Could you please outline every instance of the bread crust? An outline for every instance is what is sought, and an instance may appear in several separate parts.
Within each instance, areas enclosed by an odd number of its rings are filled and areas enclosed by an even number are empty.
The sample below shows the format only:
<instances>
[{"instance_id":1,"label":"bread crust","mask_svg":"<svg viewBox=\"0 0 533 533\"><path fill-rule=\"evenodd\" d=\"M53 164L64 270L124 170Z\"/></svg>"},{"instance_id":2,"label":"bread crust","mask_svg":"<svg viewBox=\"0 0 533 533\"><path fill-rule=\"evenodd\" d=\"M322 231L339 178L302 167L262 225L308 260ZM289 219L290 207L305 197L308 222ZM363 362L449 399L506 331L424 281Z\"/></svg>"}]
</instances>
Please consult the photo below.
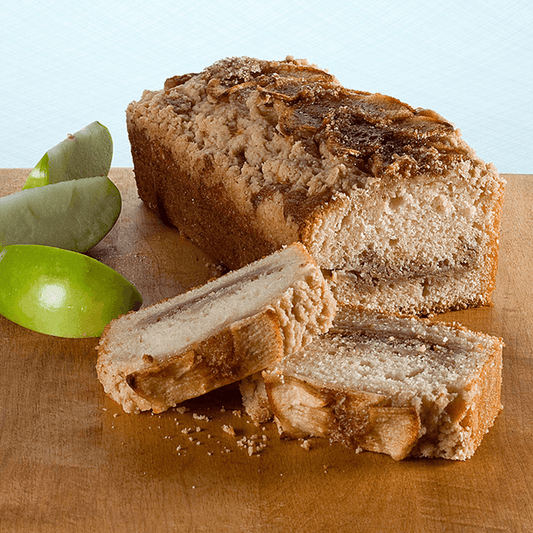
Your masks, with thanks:
<instances>
[{"instance_id":1,"label":"bread crust","mask_svg":"<svg viewBox=\"0 0 533 533\"><path fill-rule=\"evenodd\" d=\"M224 173L214 165L210 157L205 157L195 164L193 174L179 163L188 157L188 147L184 145L184 151L178 155L163 144L154 142L129 119L128 130L135 166L135 175L139 196L166 224L175 226L204 250L208 250L211 257L231 269L236 269L268 255L280 247L264 238L250 222L250 217L245 215L236 207L235 203L222 183L226 180ZM291 244L299 239L289 239L285 244Z\"/></svg>"},{"instance_id":2,"label":"bread crust","mask_svg":"<svg viewBox=\"0 0 533 533\"><path fill-rule=\"evenodd\" d=\"M463 437L452 444L448 442L438 443L431 443L431 452L427 451L427 438L422 437L413 450L412 455L416 457L442 457L447 459L464 460L471 458L481 443L485 435L493 425L498 415L502 409L501 396L503 361L502 356L504 345L502 339L491 337L494 349L485 362L479 373L469 384L465 392L471 393L470 402L454 402L446 409L446 413L449 417L449 426L456 429L457 434ZM463 326L455 324L455 328L466 330Z\"/></svg>"}]
</instances>

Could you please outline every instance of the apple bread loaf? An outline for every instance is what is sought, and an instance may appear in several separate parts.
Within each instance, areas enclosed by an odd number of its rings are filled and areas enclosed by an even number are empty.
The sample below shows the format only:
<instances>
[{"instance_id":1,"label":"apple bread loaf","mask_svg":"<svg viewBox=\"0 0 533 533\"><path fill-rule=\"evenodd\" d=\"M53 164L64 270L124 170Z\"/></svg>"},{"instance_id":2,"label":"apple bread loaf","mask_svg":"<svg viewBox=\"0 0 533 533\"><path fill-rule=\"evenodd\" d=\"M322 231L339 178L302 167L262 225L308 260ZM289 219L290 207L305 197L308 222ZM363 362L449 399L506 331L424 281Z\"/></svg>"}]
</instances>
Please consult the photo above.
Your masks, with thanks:
<instances>
[{"instance_id":1,"label":"apple bread loaf","mask_svg":"<svg viewBox=\"0 0 533 533\"><path fill-rule=\"evenodd\" d=\"M340 442L359 451L366 450L385 453L398 460L411 456L463 460L472 456L501 409L502 340L498 338L470 331L461 326L432 323L423 319L388 316L340 307L332 327L302 350L282 359L274 368L263 372L268 403L282 434L291 437L323 437Z\"/></svg>"},{"instance_id":2,"label":"apple bread loaf","mask_svg":"<svg viewBox=\"0 0 533 533\"><path fill-rule=\"evenodd\" d=\"M272 365L283 356L306 345L317 335L326 331L331 325L335 312L336 303L322 274L303 245L296 243L242 268L231 272L185 293L119 317L111 322L104 331L98 346L97 373L105 391L128 412L147 410L161 412L185 400L238 380Z\"/></svg>"},{"instance_id":3,"label":"apple bread loaf","mask_svg":"<svg viewBox=\"0 0 533 533\"><path fill-rule=\"evenodd\" d=\"M167 79L162 90L147 91L127 108L127 123L138 193L147 205L229 268L238 268L292 242L302 242L324 271L338 301L384 312L424 314L491 303L497 265L499 227L505 183L492 164L484 164L452 124L431 110L413 108L395 98L344 88L334 76L302 60L268 61L242 57L223 59L199 73L182 75Z\"/></svg>"}]
</instances>

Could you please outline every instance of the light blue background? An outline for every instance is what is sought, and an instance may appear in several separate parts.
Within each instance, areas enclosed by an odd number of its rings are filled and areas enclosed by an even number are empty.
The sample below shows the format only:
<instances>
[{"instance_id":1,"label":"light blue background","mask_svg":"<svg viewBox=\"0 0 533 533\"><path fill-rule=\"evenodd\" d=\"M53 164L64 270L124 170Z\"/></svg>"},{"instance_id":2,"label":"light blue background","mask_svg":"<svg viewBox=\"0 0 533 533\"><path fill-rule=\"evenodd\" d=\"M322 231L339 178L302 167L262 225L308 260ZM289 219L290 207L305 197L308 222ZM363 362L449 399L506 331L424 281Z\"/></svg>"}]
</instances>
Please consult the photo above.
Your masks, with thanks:
<instances>
[{"instance_id":1,"label":"light blue background","mask_svg":"<svg viewBox=\"0 0 533 533\"><path fill-rule=\"evenodd\" d=\"M125 108L130 101L139 99L144 89L160 89L168 76L200 70L225 56L246 55L267 59L283 59L287 54L306 59L333 73L346 87L392 95L416 107L431 107L460 128L466 141L487 161L493 161L501 172L533 174L533 3L529 0L432 2L428 0L376 1L307 0L174 2L158 0L131 1L90 0L39 2L27 0L3 0L0 6L0 100L1 104L0 167L33 167L47 149L95 119L109 127L115 143L113 166L132 166L125 126Z\"/></svg>"}]
</instances>

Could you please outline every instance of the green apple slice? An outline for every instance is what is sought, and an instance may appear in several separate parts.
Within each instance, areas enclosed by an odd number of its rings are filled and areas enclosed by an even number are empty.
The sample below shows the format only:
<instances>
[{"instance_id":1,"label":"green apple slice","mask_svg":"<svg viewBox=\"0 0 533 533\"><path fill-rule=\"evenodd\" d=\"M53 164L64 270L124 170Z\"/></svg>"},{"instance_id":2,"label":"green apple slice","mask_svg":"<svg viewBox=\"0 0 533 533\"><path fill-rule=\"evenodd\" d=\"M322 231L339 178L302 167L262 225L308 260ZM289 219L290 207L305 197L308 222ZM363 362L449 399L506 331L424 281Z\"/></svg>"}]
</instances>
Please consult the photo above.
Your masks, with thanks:
<instances>
[{"instance_id":1,"label":"green apple slice","mask_svg":"<svg viewBox=\"0 0 533 533\"><path fill-rule=\"evenodd\" d=\"M68 137L55 146L48 150L30 173L23 188L27 189L75 179L97 176L107 176L110 170L113 152L113 145L111 136L108 129L100 123L95 121L76 133Z\"/></svg>"},{"instance_id":2,"label":"green apple slice","mask_svg":"<svg viewBox=\"0 0 533 533\"><path fill-rule=\"evenodd\" d=\"M2 284L0 291L0 315L28 329L54 336L73 338L96 337L101 335L106 325L113 319L132 310L139 309L142 304L142 297L134 285L116 271L104 264L83 254L52 247L36 245L11 245L0 248L0 277Z\"/></svg>"},{"instance_id":3,"label":"green apple slice","mask_svg":"<svg viewBox=\"0 0 533 533\"><path fill-rule=\"evenodd\" d=\"M122 202L120 192L110 179L104 175L71 181L61 182L44 187L22 190L7 196L0 198L0 245L25 244L37 244L53 246L83 253L99 242L113 227L121 211Z\"/></svg>"}]
</instances>

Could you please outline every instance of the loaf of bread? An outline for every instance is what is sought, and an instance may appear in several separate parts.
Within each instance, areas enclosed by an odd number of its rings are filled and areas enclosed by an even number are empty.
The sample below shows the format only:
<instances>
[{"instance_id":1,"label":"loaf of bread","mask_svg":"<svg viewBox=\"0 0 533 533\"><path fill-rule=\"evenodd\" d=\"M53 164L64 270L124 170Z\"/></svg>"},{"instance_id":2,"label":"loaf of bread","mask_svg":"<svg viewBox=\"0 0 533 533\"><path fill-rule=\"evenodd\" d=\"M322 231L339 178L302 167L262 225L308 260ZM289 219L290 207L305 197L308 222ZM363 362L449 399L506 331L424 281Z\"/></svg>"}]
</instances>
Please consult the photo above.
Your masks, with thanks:
<instances>
[{"instance_id":1,"label":"loaf of bread","mask_svg":"<svg viewBox=\"0 0 533 533\"><path fill-rule=\"evenodd\" d=\"M461 326L432 323L423 319L379 315L340 306L332 328L303 349L284 358L272 369L263 372L268 404L282 434L291 437L323 437L340 442L358 451L365 450L385 453L398 460L409 456L463 460L472 456L501 409L502 339L470 331Z\"/></svg>"},{"instance_id":2,"label":"loaf of bread","mask_svg":"<svg viewBox=\"0 0 533 533\"><path fill-rule=\"evenodd\" d=\"M321 272L303 245L295 243L238 270L233 271L196 289L119 317L111 322L104 331L98 346L97 373L105 391L128 412L147 410L161 412L185 400L238 380L272 365L283 356L301 348L330 327L335 313L336 303Z\"/></svg>"},{"instance_id":3,"label":"loaf of bread","mask_svg":"<svg viewBox=\"0 0 533 533\"><path fill-rule=\"evenodd\" d=\"M302 242L324 272L338 301L382 312L422 314L490 304L497 266L499 226L505 183L492 164L487 165L469 147L452 124L431 110L413 108L391 97L346 89L334 76L302 60L268 61L242 57L223 59L197 74L186 74L167 79L162 90L145 91L141 99L127 107L127 124L139 196L165 221L174 225L228 268L238 268L293 242Z\"/></svg>"}]
</instances>

